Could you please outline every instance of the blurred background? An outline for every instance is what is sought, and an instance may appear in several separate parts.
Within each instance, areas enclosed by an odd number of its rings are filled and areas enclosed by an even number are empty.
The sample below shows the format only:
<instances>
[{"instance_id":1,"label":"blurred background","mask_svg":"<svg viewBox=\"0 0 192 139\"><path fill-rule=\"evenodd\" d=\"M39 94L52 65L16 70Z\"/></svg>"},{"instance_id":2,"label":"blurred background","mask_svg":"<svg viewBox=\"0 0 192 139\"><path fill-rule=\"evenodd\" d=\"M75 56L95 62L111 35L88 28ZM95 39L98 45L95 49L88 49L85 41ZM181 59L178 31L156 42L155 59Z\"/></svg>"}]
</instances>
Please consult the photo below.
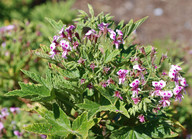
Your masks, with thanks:
<instances>
[{"instance_id":1,"label":"blurred background","mask_svg":"<svg viewBox=\"0 0 192 139\"><path fill-rule=\"evenodd\" d=\"M103 12L106 14L110 12L117 24L120 20L124 20L126 24L130 19L137 20L145 16L149 16L148 20L144 23L136 31L137 41L144 46L150 44L157 48L159 54L167 54L170 58L174 65L183 61L182 67L189 85L186 96L181 103L173 102L174 104L170 111L170 115L181 123L185 129L180 137L181 138L191 138L192 132L192 96L192 91L190 86L192 86L192 27L192 0L75 0L0 0L0 111L1 109L0 116L7 109L10 114L8 120L5 121L0 118L0 137L9 138L15 138L19 137L28 138L44 138L33 134L24 132L21 127L32 120L34 121L40 118L38 116L26 111L26 103L28 106L32 102L13 97L5 97L4 94L12 90L19 88L19 81L29 82L30 80L19 70L22 69L43 73L46 62L32 54L31 50L37 49L42 44L49 46L49 37L53 37L54 30L45 18L46 17L51 18L57 21L62 20L63 23L68 24L72 24L73 20L77 17L78 9L88 12L88 3L92 5L96 14ZM8 109L11 107L18 107L23 111L17 114L17 116ZM28 118L21 120L24 113ZM2 128L1 123L3 123L4 128Z\"/></svg>"}]
</instances>

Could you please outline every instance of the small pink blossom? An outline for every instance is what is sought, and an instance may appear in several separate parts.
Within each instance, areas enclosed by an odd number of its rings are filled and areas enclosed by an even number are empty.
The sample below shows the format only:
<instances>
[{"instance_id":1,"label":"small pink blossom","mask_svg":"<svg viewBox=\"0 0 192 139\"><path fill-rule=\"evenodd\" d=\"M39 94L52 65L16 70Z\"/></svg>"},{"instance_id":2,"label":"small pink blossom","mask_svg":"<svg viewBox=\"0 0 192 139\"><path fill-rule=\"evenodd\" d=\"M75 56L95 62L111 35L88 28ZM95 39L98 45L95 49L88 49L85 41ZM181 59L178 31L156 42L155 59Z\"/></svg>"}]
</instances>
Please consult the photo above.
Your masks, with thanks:
<instances>
[{"instance_id":1,"label":"small pink blossom","mask_svg":"<svg viewBox=\"0 0 192 139\"><path fill-rule=\"evenodd\" d=\"M75 26L74 25L70 25L70 26L65 29L65 30L67 33L71 33L74 28L75 30Z\"/></svg>"},{"instance_id":2,"label":"small pink blossom","mask_svg":"<svg viewBox=\"0 0 192 139\"><path fill-rule=\"evenodd\" d=\"M103 73L106 74L108 74L108 72L110 69L111 68L104 67L103 69Z\"/></svg>"},{"instance_id":3,"label":"small pink blossom","mask_svg":"<svg viewBox=\"0 0 192 139\"><path fill-rule=\"evenodd\" d=\"M139 89L138 86L139 88L139 83L140 83L139 79L135 79L131 84L128 85L131 87L132 87L132 97L138 96L138 91L141 91L140 87Z\"/></svg>"},{"instance_id":4,"label":"small pink blossom","mask_svg":"<svg viewBox=\"0 0 192 139\"><path fill-rule=\"evenodd\" d=\"M93 87L92 83L89 83L87 87L90 89L94 88Z\"/></svg>"},{"instance_id":5,"label":"small pink blossom","mask_svg":"<svg viewBox=\"0 0 192 139\"><path fill-rule=\"evenodd\" d=\"M158 81L160 82L154 81L152 82L152 86L155 87L155 91L152 93L152 97L155 93L155 96L160 96L160 93L163 87L164 88L166 86L166 82L162 80Z\"/></svg>"},{"instance_id":6,"label":"small pink blossom","mask_svg":"<svg viewBox=\"0 0 192 139\"><path fill-rule=\"evenodd\" d=\"M80 81L82 85L85 81L85 79L82 79Z\"/></svg>"},{"instance_id":7,"label":"small pink blossom","mask_svg":"<svg viewBox=\"0 0 192 139\"><path fill-rule=\"evenodd\" d=\"M22 133L17 130L15 130L14 133L15 136L20 137L22 136Z\"/></svg>"},{"instance_id":8,"label":"small pink blossom","mask_svg":"<svg viewBox=\"0 0 192 139\"><path fill-rule=\"evenodd\" d=\"M62 40L61 39L60 44L63 50L62 57L66 59L67 59L68 52L71 51L71 48L68 41Z\"/></svg>"},{"instance_id":9,"label":"small pink blossom","mask_svg":"<svg viewBox=\"0 0 192 139\"><path fill-rule=\"evenodd\" d=\"M159 101L162 106L165 107L170 106L170 100L169 100L173 95L174 94L170 91L162 91L160 92L161 100Z\"/></svg>"},{"instance_id":10,"label":"small pink blossom","mask_svg":"<svg viewBox=\"0 0 192 139\"><path fill-rule=\"evenodd\" d=\"M83 64L84 66L86 59L83 59L82 57L77 61L79 64Z\"/></svg>"},{"instance_id":11,"label":"small pink blossom","mask_svg":"<svg viewBox=\"0 0 192 139\"><path fill-rule=\"evenodd\" d=\"M108 86L111 84L115 84L115 82L110 78L107 80Z\"/></svg>"},{"instance_id":12,"label":"small pink blossom","mask_svg":"<svg viewBox=\"0 0 192 139\"><path fill-rule=\"evenodd\" d=\"M96 67L94 63L92 63L91 62L90 67L93 71L95 67Z\"/></svg>"},{"instance_id":13,"label":"small pink blossom","mask_svg":"<svg viewBox=\"0 0 192 139\"><path fill-rule=\"evenodd\" d=\"M133 69L140 71L142 71L142 69L139 65L135 65L134 64Z\"/></svg>"},{"instance_id":14,"label":"small pink blossom","mask_svg":"<svg viewBox=\"0 0 192 139\"><path fill-rule=\"evenodd\" d=\"M107 23L101 22L103 23L99 24L98 25L99 30L103 31L108 28L109 24Z\"/></svg>"},{"instance_id":15,"label":"small pink blossom","mask_svg":"<svg viewBox=\"0 0 192 139\"><path fill-rule=\"evenodd\" d=\"M160 90L166 86L166 82L162 80L158 81L160 82L154 81L152 82L152 86L156 87L155 88L155 90Z\"/></svg>"},{"instance_id":16,"label":"small pink blossom","mask_svg":"<svg viewBox=\"0 0 192 139\"><path fill-rule=\"evenodd\" d=\"M175 101L181 101L182 98L184 98L182 94L182 90L185 88L182 86L178 86L178 85L174 88L173 93L175 96Z\"/></svg>"},{"instance_id":17,"label":"small pink blossom","mask_svg":"<svg viewBox=\"0 0 192 139\"><path fill-rule=\"evenodd\" d=\"M79 42L77 41L76 40L73 44L73 49L75 49L76 50L79 45Z\"/></svg>"},{"instance_id":18,"label":"small pink blossom","mask_svg":"<svg viewBox=\"0 0 192 139\"><path fill-rule=\"evenodd\" d=\"M138 118L141 123L145 122L145 120L144 115L139 115Z\"/></svg>"},{"instance_id":19,"label":"small pink blossom","mask_svg":"<svg viewBox=\"0 0 192 139\"><path fill-rule=\"evenodd\" d=\"M53 60L54 58L57 53L54 49L53 51L51 51L48 53L52 56L50 56Z\"/></svg>"},{"instance_id":20,"label":"small pink blossom","mask_svg":"<svg viewBox=\"0 0 192 139\"><path fill-rule=\"evenodd\" d=\"M54 45L58 45L58 41L60 38L60 37L55 35L53 38L53 42L51 42L56 44Z\"/></svg>"},{"instance_id":21,"label":"small pink blossom","mask_svg":"<svg viewBox=\"0 0 192 139\"><path fill-rule=\"evenodd\" d=\"M188 86L187 85L186 80L185 78L181 78L180 80L180 84L184 87Z\"/></svg>"},{"instance_id":22,"label":"small pink blossom","mask_svg":"<svg viewBox=\"0 0 192 139\"><path fill-rule=\"evenodd\" d=\"M102 87L105 87L103 88L107 87L107 82L103 81L105 82L101 82Z\"/></svg>"},{"instance_id":23,"label":"small pink blossom","mask_svg":"<svg viewBox=\"0 0 192 139\"><path fill-rule=\"evenodd\" d=\"M117 73L119 76L119 84L120 84L124 83L126 76L127 75L129 71L124 69L120 69Z\"/></svg>"},{"instance_id":24,"label":"small pink blossom","mask_svg":"<svg viewBox=\"0 0 192 139\"><path fill-rule=\"evenodd\" d=\"M55 43L51 43L50 47L51 51L54 51L56 47L56 44Z\"/></svg>"},{"instance_id":25,"label":"small pink blossom","mask_svg":"<svg viewBox=\"0 0 192 139\"><path fill-rule=\"evenodd\" d=\"M60 37L61 38L66 38L66 37L64 29L65 26L63 26L63 28L59 31Z\"/></svg>"},{"instance_id":26,"label":"small pink blossom","mask_svg":"<svg viewBox=\"0 0 192 139\"><path fill-rule=\"evenodd\" d=\"M123 99L121 96L119 91L115 91L113 96L120 98L122 101Z\"/></svg>"},{"instance_id":27,"label":"small pink blossom","mask_svg":"<svg viewBox=\"0 0 192 139\"><path fill-rule=\"evenodd\" d=\"M162 75L165 76L168 74L166 72L162 72Z\"/></svg>"},{"instance_id":28,"label":"small pink blossom","mask_svg":"<svg viewBox=\"0 0 192 139\"><path fill-rule=\"evenodd\" d=\"M113 41L114 45L115 43L116 49L118 49L120 44L124 44L123 35L122 31L117 29L116 28L116 32L111 29L108 29L109 33L110 33L110 37Z\"/></svg>"},{"instance_id":29,"label":"small pink blossom","mask_svg":"<svg viewBox=\"0 0 192 139\"><path fill-rule=\"evenodd\" d=\"M134 104L138 104L140 102L141 98L139 97L132 97L132 99L134 103Z\"/></svg>"},{"instance_id":30,"label":"small pink blossom","mask_svg":"<svg viewBox=\"0 0 192 139\"><path fill-rule=\"evenodd\" d=\"M178 72L183 69L181 67L176 65L172 65L170 70L169 73L169 77L173 79L175 80L173 81L177 81L178 79Z\"/></svg>"},{"instance_id":31,"label":"small pink blossom","mask_svg":"<svg viewBox=\"0 0 192 139\"><path fill-rule=\"evenodd\" d=\"M7 108L3 108L1 111L1 117L5 119L9 114L8 109Z\"/></svg>"},{"instance_id":32,"label":"small pink blossom","mask_svg":"<svg viewBox=\"0 0 192 139\"><path fill-rule=\"evenodd\" d=\"M20 112L20 108L16 107L10 107L10 111L13 113L19 113Z\"/></svg>"}]
</instances>

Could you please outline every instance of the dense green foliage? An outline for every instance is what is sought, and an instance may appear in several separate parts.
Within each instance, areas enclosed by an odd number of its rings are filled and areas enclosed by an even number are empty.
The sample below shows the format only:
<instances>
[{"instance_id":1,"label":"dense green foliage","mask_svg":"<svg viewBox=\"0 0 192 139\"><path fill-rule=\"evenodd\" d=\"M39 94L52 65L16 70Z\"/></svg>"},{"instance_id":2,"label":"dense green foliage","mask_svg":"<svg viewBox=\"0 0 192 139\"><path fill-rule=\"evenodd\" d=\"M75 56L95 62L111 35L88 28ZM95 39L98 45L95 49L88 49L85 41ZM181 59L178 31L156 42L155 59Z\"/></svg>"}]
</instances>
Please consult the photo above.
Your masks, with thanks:
<instances>
[{"instance_id":1,"label":"dense green foliage","mask_svg":"<svg viewBox=\"0 0 192 139\"><path fill-rule=\"evenodd\" d=\"M182 128L180 123L171 118L167 112L169 110L170 100L160 96L153 96L152 93L156 91L152 85L152 81L158 81L165 80L167 85L164 90L174 90L175 84L169 77L162 74L162 65L164 62L171 66L170 60L165 58L161 58L155 56L156 50L151 46L142 47L132 43L131 36L132 32L138 27L147 19L146 17L135 22L132 20L124 26L122 22L115 26L111 16L102 13L95 17L92 7L89 5L90 18L86 12L80 10L80 14L75 26L65 27L61 21L57 22L51 19L47 19L53 26L56 31L60 33L60 37L56 36L51 40L50 48L42 45L40 49L34 51L35 54L42 58L47 59L49 63L46 72L44 76L31 71L22 70L24 74L31 78L35 83L27 83L19 82L21 89L19 90L10 91L6 96L17 96L30 99L40 103L33 108L47 121L42 123L34 123L25 127L25 130L36 133L48 135L51 138L74 138L75 135L79 138L158 138L168 138L178 136ZM136 78L142 82L136 86L132 87ZM122 77L119 75L122 71L128 74ZM108 23L107 27L99 28L104 23ZM134 65L139 65L137 69L133 69ZM159 103L165 99L166 104ZM134 94L135 89L139 94ZM130 74L127 73L129 69Z\"/></svg>"}]
</instances>

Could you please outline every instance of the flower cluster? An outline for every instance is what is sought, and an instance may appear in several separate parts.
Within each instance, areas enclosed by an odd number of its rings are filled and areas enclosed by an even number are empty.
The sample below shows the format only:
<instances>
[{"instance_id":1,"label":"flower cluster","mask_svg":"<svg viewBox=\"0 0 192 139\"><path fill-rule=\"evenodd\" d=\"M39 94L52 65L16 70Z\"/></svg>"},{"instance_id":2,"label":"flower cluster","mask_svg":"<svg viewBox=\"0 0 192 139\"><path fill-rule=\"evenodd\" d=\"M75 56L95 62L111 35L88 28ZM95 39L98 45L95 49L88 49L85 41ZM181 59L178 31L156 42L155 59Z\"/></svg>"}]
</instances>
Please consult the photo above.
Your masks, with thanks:
<instances>
[{"instance_id":1,"label":"flower cluster","mask_svg":"<svg viewBox=\"0 0 192 139\"><path fill-rule=\"evenodd\" d=\"M117 73L119 76L119 84L120 84L124 83L126 76L127 75L129 71L124 69L120 69Z\"/></svg>"},{"instance_id":2,"label":"flower cluster","mask_svg":"<svg viewBox=\"0 0 192 139\"><path fill-rule=\"evenodd\" d=\"M49 54L51 54L50 58L54 58L55 55L59 52L60 52L59 47L62 48L62 57L66 59L68 54L72 49L70 45L70 42L73 46L73 49L76 49L77 48L79 44L78 42L73 40L74 36L75 36L73 31L75 28L76 27L72 25L70 26L69 27L65 29L64 30L65 26L60 30L59 35L60 36L54 36L53 39L52 44L51 42L50 48L51 50Z\"/></svg>"},{"instance_id":3,"label":"flower cluster","mask_svg":"<svg viewBox=\"0 0 192 139\"><path fill-rule=\"evenodd\" d=\"M183 99L182 90L185 92L185 87L187 86L186 79L181 76L179 72L179 71L183 69L181 67L176 65L172 65L170 70L169 72L169 76L175 83L175 87L173 91L174 96L175 94L175 98L176 102L177 100L181 101L182 97Z\"/></svg>"},{"instance_id":4,"label":"flower cluster","mask_svg":"<svg viewBox=\"0 0 192 139\"><path fill-rule=\"evenodd\" d=\"M119 71L114 70L113 66L106 65L102 65L102 69L100 69L99 65L96 61L87 59L88 58L80 54L81 52L80 50L84 42L90 41L93 49L98 45L94 45L102 40L97 41L103 36L108 37L110 42L114 45L116 49L121 49L119 44L124 44L123 33L121 30L117 29L113 30L109 28L110 24L102 22L102 23L97 25L99 32L95 29L87 28L87 32L84 33L84 36L80 37L84 40L80 39L79 35L76 31L76 27L72 25L65 29L65 25L59 33L59 36L54 36L52 44L50 46L51 52L50 52L52 59L58 53L62 51L62 57L66 59L70 52L77 52L76 55L79 55L77 62L78 62L78 65L84 68L88 67L88 69L91 73L91 79L96 73L103 72L97 75L98 76L104 75L94 83L94 80L89 81L83 77L81 78L79 83L82 85L86 80L88 90L95 90L95 84L99 83L100 86L104 88L110 87L110 84L115 84L116 79L114 79L114 76L109 76L111 71L115 71L118 76L118 82L119 88L113 89L114 97L118 98L122 101L124 101L126 97L124 96L125 92L121 93L122 92L121 87L124 87L124 83L128 89L131 93L131 100L134 105L136 105L142 101L143 92L147 92L143 87L151 88L148 91L148 97L151 97L157 99L157 106L156 110L158 110L165 107L170 106L171 98L175 98L176 101L181 99L183 97L182 93L186 86L187 86L186 81L179 73L181 67L172 64L169 74L170 80L175 82L175 87L173 90L167 89L166 85L168 81L161 80L155 81L147 81L150 79L146 76L150 76L149 71L149 67L145 67L139 56L135 55L134 57L131 57L130 62L133 63L133 68L128 70L128 69L120 67ZM144 47L139 49L141 55L142 53L145 57L148 55L150 56L152 68L157 69L157 65L154 64L156 51L154 47L151 47L150 53L146 52ZM138 117L141 122L145 122L144 115L141 115ZM104 53L103 48L98 48L102 54ZM165 60L166 56L162 56L161 63ZM164 71L161 75L165 77L167 75Z\"/></svg>"},{"instance_id":5,"label":"flower cluster","mask_svg":"<svg viewBox=\"0 0 192 139\"><path fill-rule=\"evenodd\" d=\"M123 35L122 31L117 29L115 30L117 31L114 31L110 29L109 28L110 36L111 40L112 38L114 45L115 43L116 49L118 49L120 44L124 44Z\"/></svg>"},{"instance_id":6,"label":"flower cluster","mask_svg":"<svg viewBox=\"0 0 192 139\"><path fill-rule=\"evenodd\" d=\"M62 57L66 59L69 52L72 51L72 47L70 46L73 46L73 49L76 50L79 45L79 42L76 40L80 40L79 34L76 32L74 32L75 27L73 24L65 29L64 30L65 26L60 30L59 35L60 36L55 35L51 44L50 43L50 47L51 51L49 53L51 58L55 58L54 57L59 51L60 53L59 47L63 48L62 49ZM123 32L120 30L116 29L115 31L107 27L110 25L107 23L103 23L103 22L100 24L98 24L98 29L100 30L99 34L93 29L89 29L85 34L83 38L87 38L91 41L94 41L96 44L98 39L101 35L101 33L106 34L109 32L110 33L110 37L113 41L113 43L116 47L116 49L118 49L120 44L124 44L123 36Z\"/></svg>"}]
</instances>

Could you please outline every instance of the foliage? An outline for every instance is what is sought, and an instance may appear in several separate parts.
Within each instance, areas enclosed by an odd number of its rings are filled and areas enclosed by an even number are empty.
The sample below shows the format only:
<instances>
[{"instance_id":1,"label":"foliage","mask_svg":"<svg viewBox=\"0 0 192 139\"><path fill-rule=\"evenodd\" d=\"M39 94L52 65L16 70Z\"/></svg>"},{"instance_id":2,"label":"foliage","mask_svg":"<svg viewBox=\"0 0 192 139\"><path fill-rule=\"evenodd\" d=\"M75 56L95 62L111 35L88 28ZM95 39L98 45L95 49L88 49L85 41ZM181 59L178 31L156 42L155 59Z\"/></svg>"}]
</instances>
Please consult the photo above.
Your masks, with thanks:
<instances>
[{"instance_id":1,"label":"foliage","mask_svg":"<svg viewBox=\"0 0 192 139\"><path fill-rule=\"evenodd\" d=\"M57 22L51 19L48 19L58 33L51 41L50 48L42 45L40 49L33 51L36 55L48 60L49 65L44 76L34 72L23 70L23 73L31 78L36 83L18 83L22 89L11 91L5 95L10 96L17 96L30 99L40 103L33 108L47 121L44 123L34 123L24 128L31 132L48 135L51 138L74 138L74 136L81 138L169 138L178 136L182 128L179 122L175 121L169 117L166 111L169 107L172 99L181 100L183 91L186 86L186 82L179 72L182 68L177 65L171 65L170 61L163 56L159 61L156 57L156 49L151 46L141 47L133 43L129 38L132 32L147 19L147 17L135 22L132 20L124 26L122 21L116 27L109 14L105 15L101 13L95 17L92 7L88 5L90 16L85 12L80 10L80 14L76 20L77 24L66 27L61 21ZM161 72L161 67L163 62L167 62L171 68L169 72L169 76Z\"/></svg>"}]
</instances>

